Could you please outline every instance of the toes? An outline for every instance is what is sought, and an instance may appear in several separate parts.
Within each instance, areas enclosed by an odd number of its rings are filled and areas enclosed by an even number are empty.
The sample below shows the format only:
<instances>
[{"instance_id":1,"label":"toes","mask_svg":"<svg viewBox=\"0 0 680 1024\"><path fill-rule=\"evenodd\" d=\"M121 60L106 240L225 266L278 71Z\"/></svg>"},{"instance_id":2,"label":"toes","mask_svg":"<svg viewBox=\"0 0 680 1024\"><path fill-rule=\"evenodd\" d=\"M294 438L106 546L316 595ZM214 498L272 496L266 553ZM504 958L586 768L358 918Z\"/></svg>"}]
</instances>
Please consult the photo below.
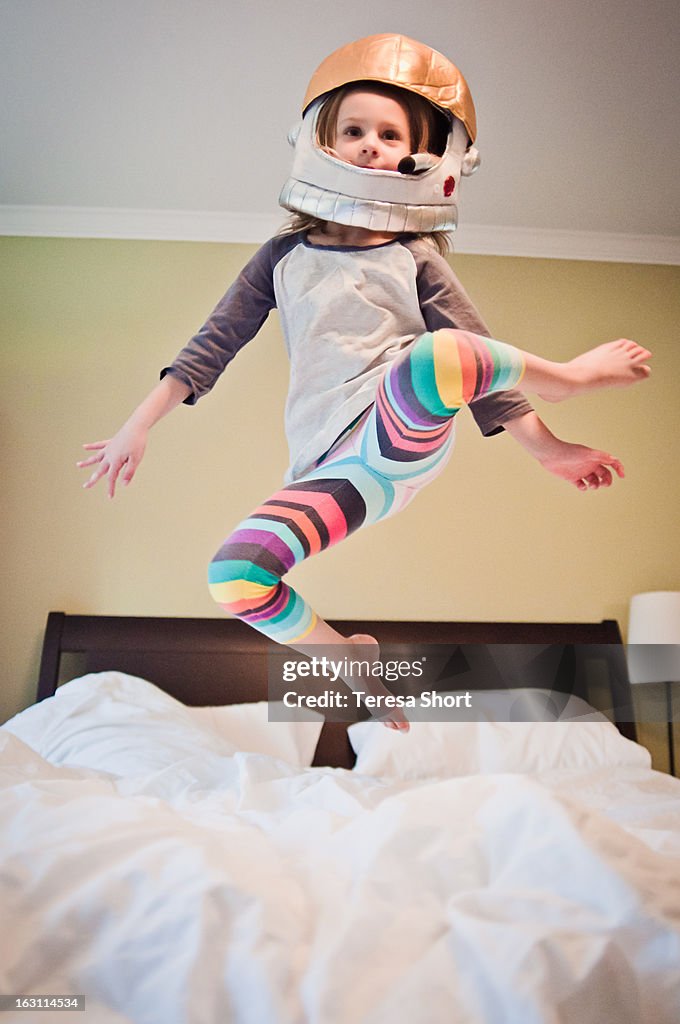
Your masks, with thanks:
<instances>
[{"instance_id":1,"label":"toes","mask_svg":"<svg viewBox=\"0 0 680 1024\"><path fill-rule=\"evenodd\" d=\"M636 342L631 341L626 344L625 349L630 358L634 360L645 360L651 358L651 352Z\"/></svg>"},{"instance_id":2,"label":"toes","mask_svg":"<svg viewBox=\"0 0 680 1024\"><path fill-rule=\"evenodd\" d=\"M393 720L386 720L383 724L388 728L398 732L408 732L410 728L409 722L405 720L397 722Z\"/></svg>"},{"instance_id":3,"label":"toes","mask_svg":"<svg viewBox=\"0 0 680 1024\"><path fill-rule=\"evenodd\" d=\"M650 358L651 358L651 353L645 349L641 348L634 356L635 361L643 362Z\"/></svg>"},{"instance_id":4,"label":"toes","mask_svg":"<svg viewBox=\"0 0 680 1024\"><path fill-rule=\"evenodd\" d=\"M651 357L651 352L633 340L621 338L611 344L612 349L617 349L626 353L631 359L647 359Z\"/></svg>"}]
</instances>

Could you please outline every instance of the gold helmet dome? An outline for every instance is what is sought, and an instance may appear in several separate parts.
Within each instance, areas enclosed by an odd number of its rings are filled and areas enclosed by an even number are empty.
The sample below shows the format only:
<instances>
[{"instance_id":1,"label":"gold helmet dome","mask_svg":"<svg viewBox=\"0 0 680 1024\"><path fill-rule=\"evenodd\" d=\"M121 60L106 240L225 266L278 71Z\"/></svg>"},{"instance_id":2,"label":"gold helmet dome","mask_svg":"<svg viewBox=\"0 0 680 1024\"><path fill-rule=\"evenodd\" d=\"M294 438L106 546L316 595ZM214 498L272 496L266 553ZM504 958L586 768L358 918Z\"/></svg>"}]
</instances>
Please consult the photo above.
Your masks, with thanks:
<instances>
[{"instance_id":1,"label":"gold helmet dome","mask_svg":"<svg viewBox=\"0 0 680 1024\"><path fill-rule=\"evenodd\" d=\"M402 35L380 34L370 36L348 44L335 51L321 63L313 75L303 102L303 114L314 100L337 88L355 81L376 81L401 87L421 96L458 119L465 125L471 144L476 139L476 116L474 106L466 80L458 68L442 54L426 45Z\"/></svg>"},{"instance_id":2,"label":"gold helmet dome","mask_svg":"<svg viewBox=\"0 0 680 1024\"><path fill-rule=\"evenodd\" d=\"M458 217L458 188L461 176L473 173L480 159L473 145L476 135L475 109L465 79L457 67L438 51L403 35L383 34L363 38L339 48L322 62L312 76L304 99L302 121L288 134L295 151L292 171L278 198L283 208L323 220L380 231L423 233L454 230ZM403 173L355 166L322 149L317 140L317 118L329 94L340 87L362 81L374 81L406 89L423 97L445 114L449 132L442 155L432 155L425 170Z\"/></svg>"}]
</instances>

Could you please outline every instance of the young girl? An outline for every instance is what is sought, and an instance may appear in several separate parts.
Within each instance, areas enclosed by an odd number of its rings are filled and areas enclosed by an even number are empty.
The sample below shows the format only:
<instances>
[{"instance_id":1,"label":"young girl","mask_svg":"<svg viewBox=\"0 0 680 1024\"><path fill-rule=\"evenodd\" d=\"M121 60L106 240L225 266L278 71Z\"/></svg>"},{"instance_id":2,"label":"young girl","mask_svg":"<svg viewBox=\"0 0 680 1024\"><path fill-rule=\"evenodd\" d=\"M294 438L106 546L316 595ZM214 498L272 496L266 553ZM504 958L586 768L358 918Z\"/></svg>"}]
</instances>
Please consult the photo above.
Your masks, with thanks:
<instances>
[{"instance_id":1,"label":"young girl","mask_svg":"<svg viewBox=\"0 0 680 1024\"><path fill-rule=\"evenodd\" d=\"M554 363L493 339L442 255L446 231L456 225L458 180L476 166L474 108L459 70L434 50L401 36L373 36L337 50L316 71L306 98L302 123L294 134L296 160L280 201L295 214L292 224L258 250L197 334L162 373L161 380L112 439L83 445L95 453L77 464L96 467L84 486L90 488L106 475L111 498L119 476L128 485L142 460L150 427L182 402L193 404L211 388L237 351L256 334L271 309L277 306L292 368L285 417L291 462L283 485L229 535L209 566L209 587L216 602L271 638L302 653L312 653L317 645L377 644L370 636L342 637L281 579L295 564L365 526L398 512L443 468L452 451L455 413L467 404L485 436L505 429L549 470L584 490L612 484L612 470L622 478L622 463L607 453L560 441L543 424L516 385L554 402L597 388L628 385L648 377L650 352L625 338L604 344L567 363ZM384 720L389 727L409 729L405 716L395 709ZM373 693L389 693L376 679L361 686Z\"/></svg>"}]
</instances>

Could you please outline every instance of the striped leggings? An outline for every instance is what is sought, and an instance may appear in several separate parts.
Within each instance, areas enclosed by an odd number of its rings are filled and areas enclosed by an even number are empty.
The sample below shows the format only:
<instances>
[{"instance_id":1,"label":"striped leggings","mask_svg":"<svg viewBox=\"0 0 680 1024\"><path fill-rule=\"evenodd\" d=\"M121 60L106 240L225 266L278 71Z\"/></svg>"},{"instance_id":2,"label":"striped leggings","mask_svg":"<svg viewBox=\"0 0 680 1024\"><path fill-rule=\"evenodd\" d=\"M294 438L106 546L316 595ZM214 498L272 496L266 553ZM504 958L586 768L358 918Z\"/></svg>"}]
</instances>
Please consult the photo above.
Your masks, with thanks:
<instances>
[{"instance_id":1,"label":"striped leggings","mask_svg":"<svg viewBox=\"0 0 680 1024\"><path fill-rule=\"evenodd\" d=\"M488 393L514 388L522 377L524 366L521 353L511 346L461 330L445 329L422 335L387 368L378 388L376 399L354 427L304 476L275 493L239 524L214 557L209 568L209 587L214 600L224 609L281 644L301 643L316 625L317 614L281 577L300 561L339 542L359 528L386 518L404 508L421 488L440 473L452 450L454 416L461 406Z\"/></svg>"}]
</instances>

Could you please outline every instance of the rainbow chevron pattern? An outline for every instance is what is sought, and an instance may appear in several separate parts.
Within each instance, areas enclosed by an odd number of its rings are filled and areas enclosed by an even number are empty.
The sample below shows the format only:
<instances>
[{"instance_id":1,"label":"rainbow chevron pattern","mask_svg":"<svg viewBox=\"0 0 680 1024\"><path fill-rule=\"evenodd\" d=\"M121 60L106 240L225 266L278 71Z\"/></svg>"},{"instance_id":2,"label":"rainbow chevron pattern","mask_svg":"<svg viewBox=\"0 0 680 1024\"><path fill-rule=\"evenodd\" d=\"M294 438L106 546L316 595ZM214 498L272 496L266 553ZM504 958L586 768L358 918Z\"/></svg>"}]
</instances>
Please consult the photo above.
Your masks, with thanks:
<instances>
[{"instance_id":1,"label":"rainbow chevron pattern","mask_svg":"<svg viewBox=\"0 0 680 1024\"><path fill-rule=\"evenodd\" d=\"M275 493L241 522L220 548L209 567L209 591L220 606L278 642L291 645L303 641L317 623L316 613L281 577L302 560L337 543L361 527L395 514L408 504L418 491L440 473L452 452L454 416L463 405L490 392L514 388L522 378L524 365L521 353L512 346L464 331L448 329L422 335L387 369L378 388L376 400L356 424L306 475Z\"/></svg>"}]
</instances>

